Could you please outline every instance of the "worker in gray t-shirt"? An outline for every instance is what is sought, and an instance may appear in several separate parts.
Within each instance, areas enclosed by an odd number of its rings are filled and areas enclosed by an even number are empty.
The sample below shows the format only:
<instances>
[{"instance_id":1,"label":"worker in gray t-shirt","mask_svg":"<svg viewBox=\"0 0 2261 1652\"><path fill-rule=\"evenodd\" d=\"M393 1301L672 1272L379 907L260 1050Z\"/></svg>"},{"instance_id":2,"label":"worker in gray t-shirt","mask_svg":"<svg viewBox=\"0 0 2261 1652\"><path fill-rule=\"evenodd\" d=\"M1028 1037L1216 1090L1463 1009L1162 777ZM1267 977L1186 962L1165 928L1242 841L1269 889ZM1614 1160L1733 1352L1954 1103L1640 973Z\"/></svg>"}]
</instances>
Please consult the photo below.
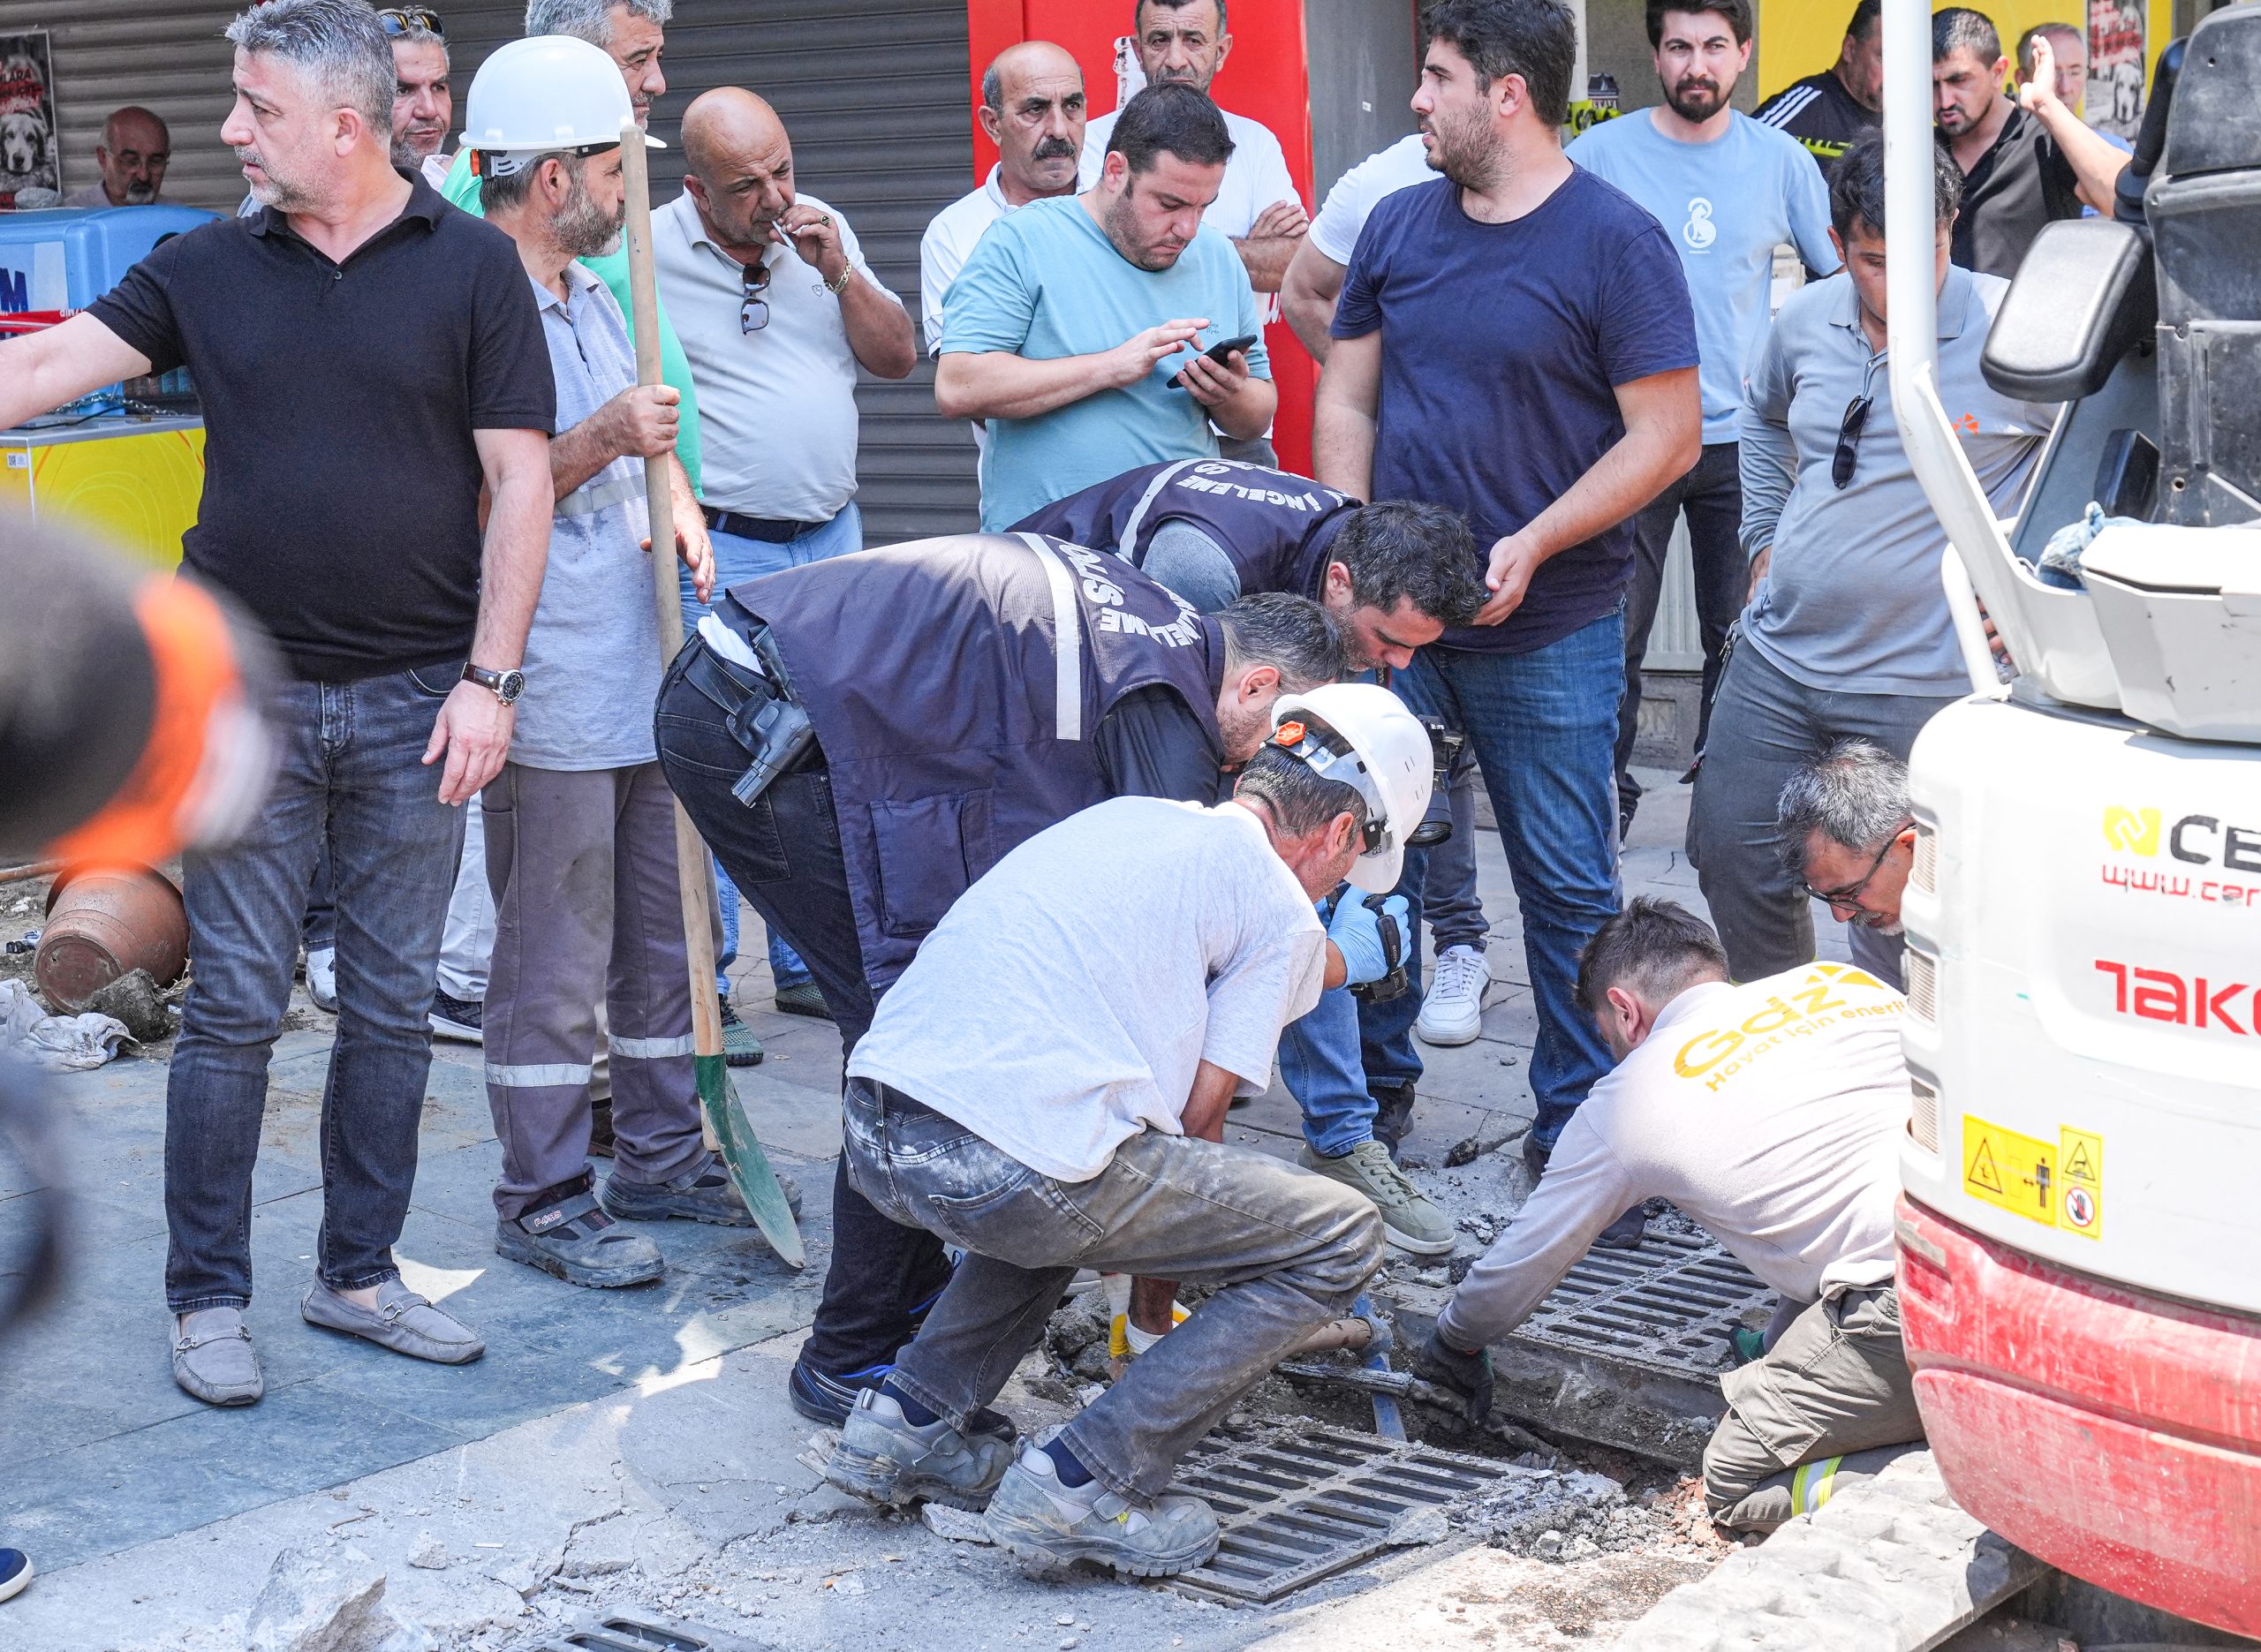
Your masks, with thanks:
<instances>
[{"instance_id":1,"label":"worker in gray t-shirt","mask_svg":"<svg viewBox=\"0 0 2261 1652\"><path fill-rule=\"evenodd\" d=\"M1795 967L1815 957L1811 904L1780 859L1776 801L1793 772L1837 738L1866 737L1903 759L1932 713L1970 690L1940 585L1944 532L1917 479L1894 419L1886 354L1882 139L1873 137L1849 150L1832 178L1832 230L1848 268L1791 296L1751 368L1741 427L1743 547L1751 559L1751 593L1733 639L1695 786L1689 842L1736 979L1748 980ZM2020 402L1993 390L1979 370L1986 333L2008 283L1945 262L1962 180L1949 160L1934 164L1940 268L1938 346L1940 392L1965 454L1999 515L2014 516L2058 408ZM1893 978L1896 944L1864 929L1851 937L1855 960Z\"/></svg>"}]
</instances>

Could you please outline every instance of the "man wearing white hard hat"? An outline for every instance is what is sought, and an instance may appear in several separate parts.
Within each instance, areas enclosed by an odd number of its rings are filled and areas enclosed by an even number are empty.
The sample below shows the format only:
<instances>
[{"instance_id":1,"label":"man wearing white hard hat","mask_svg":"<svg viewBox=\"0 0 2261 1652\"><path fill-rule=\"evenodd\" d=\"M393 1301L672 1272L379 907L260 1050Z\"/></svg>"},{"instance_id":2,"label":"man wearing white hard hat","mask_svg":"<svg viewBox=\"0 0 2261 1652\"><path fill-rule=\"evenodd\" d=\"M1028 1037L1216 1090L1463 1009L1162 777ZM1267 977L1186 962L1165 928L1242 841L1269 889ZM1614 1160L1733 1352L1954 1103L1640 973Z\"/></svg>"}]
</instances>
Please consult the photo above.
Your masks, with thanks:
<instances>
[{"instance_id":1,"label":"man wearing white hard hat","mask_svg":"<svg viewBox=\"0 0 2261 1652\"><path fill-rule=\"evenodd\" d=\"M699 585L712 580L707 541L675 449L678 396L667 386L639 387L623 314L601 280L577 260L616 249L626 212L620 135L632 107L618 72L603 51L584 41L556 34L510 41L488 57L469 90L466 140L488 221L512 238L538 304L556 389L558 431L549 449L555 501L548 560L525 655L526 698L510 759L485 791L486 865L496 901L496 932L485 1010L486 1081L503 1164L495 1191L497 1252L582 1286L621 1286L658 1278L664 1263L651 1238L618 1222L677 1218L746 1226L752 1219L701 1138L671 797L656 760L651 713L662 672L649 565L643 459L665 458L674 481L679 554ZM600 998L608 1007L615 1138L613 1166L600 1197L590 1165L591 1082Z\"/></svg>"},{"instance_id":2,"label":"man wearing white hard hat","mask_svg":"<svg viewBox=\"0 0 2261 1652\"><path fill-rule=\"evenodd\" d=\"M1163 1495L1180 1458L1315 1324L1347 1310L1383 1254L1377 1209L1354 1188L1221 1140L1231 1098L1264 1089L1281 1030L1330 986L1385 967L1369 934L1322 925L1312 907L1349 878L1357 891L1388 891L1429 799L1433 760L1425 728L1387 689L1334 683L1275 701L1271 736L1241 770L1231 801L1217 807L1125 796L1094 805L1028 839L957 901L885 999L848 1065L847 1176L884 1213L966 1248L968 1255L882 1384L860 1394L826 1471L833 1484L884 1505L934 1499L987 1510L992 1535L1025 1560L1095 1560L1134 1575L1167 1576L1201 1564L1218 1544L1217 1520L1200 1499ZM1077 1268L1201 1282L1216 1292L1044 1446L1013 1446L973 1422L1037 1339Z\"/></svg>"}]
</instances>

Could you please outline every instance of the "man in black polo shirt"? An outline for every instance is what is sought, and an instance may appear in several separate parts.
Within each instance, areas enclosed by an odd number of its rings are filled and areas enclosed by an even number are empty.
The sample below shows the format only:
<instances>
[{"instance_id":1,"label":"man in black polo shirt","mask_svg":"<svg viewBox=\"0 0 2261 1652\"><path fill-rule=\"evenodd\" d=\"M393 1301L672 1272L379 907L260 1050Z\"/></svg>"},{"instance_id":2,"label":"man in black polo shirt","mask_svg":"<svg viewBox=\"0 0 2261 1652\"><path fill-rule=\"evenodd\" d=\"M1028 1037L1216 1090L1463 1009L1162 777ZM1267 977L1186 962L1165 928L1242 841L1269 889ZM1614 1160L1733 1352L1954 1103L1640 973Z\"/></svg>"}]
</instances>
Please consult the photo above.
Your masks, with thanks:
<instances>
[{"instance_id":1,"label":"man in black polo shirt","mask_svg":"<svg viewBox=\"0 0 2261 1652\"><path fill-rule=\"evenodd\" d=\"M426 1360L463 1363L484 1352L477 1336L404 1285L390 1253L407 1214L429 1055L428 1006L465 801L498 772L510 745L519 663L548 551L554 388L538 313L511 242L389 164L394 59L374 13L358 0L273 0L233 21L235 104L222 131L265 210L168 241L86 313L7 349L0 428L110 381L189 366L207 416L206 488L183 549L185 572L228 592L269 630L291 671L262 705L281 751L280 771L258 820L236 847L184 859L194 977L169 1080L166 1186L174 1377L187 1392L215 1405L250 1404L264 1387L242 1318L251 1291L249 1211L269 1055L289 995L300 923L319 847L327 841L336 882L342 1011L323 1102L324 1213L304 1317ZM492 498L482 553L478 512L482 483Z\"/></svg>"},{"instance_id":2,"label":"man in black polo shirt","mask_svg":"<svg viewBox=\"0 0 2261 1652\"><path fill-rule=\"evenodd\" d=\"M1792 82L1757 108L1753 119L1784 132L1809 149L1826 173L1849 147L1881 124L1882 71L1879 0L1859 0L1847 26L1838 61L1829 68Z\"/></svg>"},{"instance_id":3,"label":"man in black polo shirt","mask_svg":"<svg viewBox=\"0 0 2261 1652\"><path fill-rule=\"evenodd\" d=\"M2045 223L2081 216L2083 205L2111 212L2114 183L2130 157L2084 124L2054 95L2053 63L2014 100L2003 91L2011 66L1993 23L1983 12L1951 6L1933 15L1933 85L1937 134L1965 177L1962 205L1952 235L1952 263L1981 273L2011 277Z\"/></svg>"}]
</instances>

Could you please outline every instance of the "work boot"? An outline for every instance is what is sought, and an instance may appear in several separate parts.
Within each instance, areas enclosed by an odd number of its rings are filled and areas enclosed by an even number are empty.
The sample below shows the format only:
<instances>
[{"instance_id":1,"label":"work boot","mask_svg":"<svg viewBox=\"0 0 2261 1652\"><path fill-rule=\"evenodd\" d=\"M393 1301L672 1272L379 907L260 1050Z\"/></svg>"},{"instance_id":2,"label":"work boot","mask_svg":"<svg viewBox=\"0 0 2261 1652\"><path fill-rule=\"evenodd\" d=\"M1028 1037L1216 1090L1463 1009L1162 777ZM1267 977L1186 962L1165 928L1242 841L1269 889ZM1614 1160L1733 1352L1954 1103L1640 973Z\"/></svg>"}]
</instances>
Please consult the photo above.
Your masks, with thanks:
<instances>
[{"instance_id":1,"label":"work boot","mask_svg":"<svg viewBox=\"0 0 2261 1652\"><path fill-rule=\"evenodd\" d=\"M648 1183L628 1178L616 1167L606 1180L601 1198L605 1212L622 1220L684 1219L733 1226L752 1226L755 1223L717 1155L710 1154L693 1168L664 1182ZM798 1218L801 1206L801 1192L792 1181L781 1173L776 1178L792 1212Z\"/></svg>"},{"instance_id":2,"label":"work boot","mask_svg":"<svg viewBox=\"0 0 2261 1652\"><path fill-rule=\"evenodd\" d=\"M647 1236L616 1226L583 1177L565 1196L497 1222L495 1248L500 1256L544 1271L570 1284L590 1288L616 1288L646 1283L659 1278L665 1268L659 1248Z\"/></svg>"},{"instance_id":3,"label":"work boot","mask_svg":"<svg viewBox=\"0 0 2261 1652\"><path fill-rule=\"evenodd\" d=\"M193 1397L216 1407L245 1406L256 1402L263 1395L263 1377L240 1307L220 1306L176 1316L171 1368L176 1384Z\"/></svg>"},{"instance_id":4,"label":"work boot","mask_svg":"<svg viewBox=\"0 0 2261 1652\"><path fill-rule=\"evenodd\" d=\"M1622 1214L1596 1236L1593 1244L1600 1248L1625 1250L1637 1250L1645 1239L1645 1213L1644 1205L1637 1205Z\"/></svg>"},{"instance_id":5,"label":"work boot","mask_svg":"<svg viewBox=\"0 0 2261 1652\"><path fill-rule=\"evenodd\" d=\"M405 1355L435 1363L463 1364L480 1359L486 1349L482 1339L444 1310L437 1308L396 1276L377 1285L374 1308L365 1308L316 1279L301 1304L302 1317L309 1324L352 1334Z\"/></svg>"},{"instance_id":6,"label":"work boot","mask_svg":"<svg viewBox=\"0 0 2261 1652\"><path fill-rule=\"evenodd\" d=\"M1373 1138L1383 1146L1393 1163L1398 1158L1403 1137L1410 1131L1416 1098L1414 1082L1405 1081L1400 1082L1370 1085L1370 1092L1378 1107L1372 1129Z\"/></svg>"},{"instance_id":7,"label":"work boot","mask_svg":"<svg viewBox=\"0 0 2261 1652\"><path fill-rule=\"evenodd\" d=\"M1221 1535L1216 1516L1204 1501L1189 1496L1163 1496L1148 1504L1136 1504L1110 1490L1096 1478L1078 1488L1062 1484L1052 1456L1032 1444L1024 1448L999 1484L987 1511L991 1537L1025 1562L1061 1566L1088 1558L1134 1577L1165 1577L1199 1566L1215 1552Z\"/></svg>"},{"instance_id":8,"label":"work boot","mask_svg":"<svg viewBox=\"0 0 2261 1652\"><path fill-rule=\"evenodd\" d=\"M1541 1141L1533 1131L1526 1133L1522 1141L1521 1152L1534 1178L1542 1177L1550 1163L1554 1143Z\"/></svg>"},{"instance_id":9,"label":"work boot","mask_svg":"<svg viewBox=\"0 0 2261 1652\"><path fill-rule=\"evenodd\" d=\"M943 1418L924 1425L909 1422L900 1400L881 1388L866 1388L858 1395L823 1474L838 1489L873 1502L898 1508L923 1500L974 1512L986 1507L1011 1460L1012 1445L991 1436L963 1434Z\"/></svg>"},{"instance_id":10,"label":"work boot","mask_svg":"<svg viewBox=\"0 0 2261 1652\"><path fill-rule=\"evenodd\" d=\"M1306 1145L1298 1158L1302 1166L1357 1190L1376 1206L1383 1220L1387 1242L1414 1256L1446 1256L1454 1248L1456 1234L1452 1224L1391 1159L1380 1143L1369 1140L1338 1157L1321 1157Z\"/></svg>"},{"instance_id":11,"label":"work boot","mask_svg":"<svg viewBox=\"0 0 2261 1652\"><path fill-rule=\"evenodd\" d=\"M1483 998L1490 980L1486 954L1472 947L1459 944L1447 948L1433 961L1431 980L1414 1031L1424 1043L1441 1046L1457 1046L1471 1042L1480 1035Z\"/></svg>"},{"instance_id":12,"label":"work boot","mask_svg":"<svg viewBox=\"0 0 2261 1652\"><path fill-rule=\"evenodd\" d=\"M862 1393L878 1389L894 1368L889 1362L837 1376L813 1370L804 1357L797 1360L789 1375L789 1401L796 1412L813 1422L837 1428L843 1427ZM970 1437L994 1438L1010 1445L1018 1438L1017 1428L1009 1417L985 1406L973 1414L964 1432Z\"/></svg>"}]
</instances>

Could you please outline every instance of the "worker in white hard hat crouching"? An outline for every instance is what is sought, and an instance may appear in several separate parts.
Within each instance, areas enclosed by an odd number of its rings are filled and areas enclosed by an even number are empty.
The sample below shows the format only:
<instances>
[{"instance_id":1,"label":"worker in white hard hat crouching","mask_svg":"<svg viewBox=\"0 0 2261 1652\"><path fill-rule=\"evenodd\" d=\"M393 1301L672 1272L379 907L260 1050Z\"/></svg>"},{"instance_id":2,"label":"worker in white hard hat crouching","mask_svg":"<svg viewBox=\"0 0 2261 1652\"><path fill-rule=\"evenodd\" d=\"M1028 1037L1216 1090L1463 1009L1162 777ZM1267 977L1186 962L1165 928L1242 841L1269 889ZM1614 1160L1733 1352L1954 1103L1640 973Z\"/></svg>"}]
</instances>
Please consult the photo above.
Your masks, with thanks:
<instances>
[{"instance_id":1,"label":"worker in white hard hat crouching","mask_svg":"<svg viewBox=\"0 0 2261 1652\"><path fill-rule=\"evenodd\" d=\"M1425 731L1392 693L1372 685L1332 684L1276 702L1273 731L1219 807L1122 796L1074 814L1017 847L957 900L884 999L848 1065L845 1150L850 1181L886 1215L967 1248L968 1255L882 1384L860 1392L826 1473L835 1485L885 1505L927 1499L988 1511L991 1535L1026 1561L1094 1560L1136 1576L1171 1575L1201 1564L1218 1544L1216 1517L1199 1498L1161 1496L1180 1458L1315 1324L1346 1311L1382 1257L1382 1226L1373 1203L1347 1186L1221 1139L1231 1098L1265 1088L1282 1029L1333 985L1384 968L1380 928L1395 924L1361 896L1395 884L1403 841L1425 811L1433 766ZM1216 1292L1044 1446L967 1427L1038 1340L1075 1271L1082 1266L1214 1286ZM1349 876L1357 885L1325 924L1313 909Z\"/></svg>"},{"instance_id":2,"label":"worker in white hard hat crouching","mask_svg":"<svg viewBox=\"0 0 2261 1652\"><path fill-rule=\"evenodd\" d=\"M663 457L673 479L679 554L703 590L712 582L707 544L689 484L675 457L677 392L638 385L635 359L617 301L578 258L610 253L622 233L626 202L620 142L631 104L617 68L600 48L556 34L507 43L486 60L468 93L466 138L488 223L511 238L534 289L556 388L558 431L549 448L555 500L548 557L521 672L490 685L518 709L511 758L481 796L497 923L485 1017L486 1080L503 1165L495 1191L497 1252L582 1286L624 1286L659 1277L663 1258L648 1235L616 1223L674 1218L745 1226L752 1220L702 1139L694 1076L689 978L677 882L673 800L656 760L651 713L661 678L643 460ZM600 999L608 1008L615 1138L613 1168L600 1199L590 1165L590 1086Z\"/></svg>"},{"instance_id":3,"label":"worker in white hard hat crouching","mask_svg":"<svg viewBox=\"0 0 2261 1652\"><path fill-rule=\"evenodd\" d=\"M1461 1393L1475 1422L1492 1407L1493 1375L1486 1349L1535 1311L1617 1213L1659 1196L1699 1223L1782 1299L1772 1326L1748 1346L1738 1326L1735 1344L1747 1362L1722 1378L1728 1409L1703 1453L1705 1495L1713 1520L1732 1530L1764 1532L1821 1505L1924 1436L1902 1343L1894 1278L1894 1202L1898 1189L1898 1148L1910 1113L1909 1077L1901 1052L1902 996L1856 967L1822 962L1737 985L1728 980L1727 955L1713 931L1678 904L1640 897L1607 922L1583 950L1577 993L1617 1060L1565 1128L1545 1174L1512 1224L1463 1280L1411 1362L1416 1372Z\"/></svg>"}]
</instances>

